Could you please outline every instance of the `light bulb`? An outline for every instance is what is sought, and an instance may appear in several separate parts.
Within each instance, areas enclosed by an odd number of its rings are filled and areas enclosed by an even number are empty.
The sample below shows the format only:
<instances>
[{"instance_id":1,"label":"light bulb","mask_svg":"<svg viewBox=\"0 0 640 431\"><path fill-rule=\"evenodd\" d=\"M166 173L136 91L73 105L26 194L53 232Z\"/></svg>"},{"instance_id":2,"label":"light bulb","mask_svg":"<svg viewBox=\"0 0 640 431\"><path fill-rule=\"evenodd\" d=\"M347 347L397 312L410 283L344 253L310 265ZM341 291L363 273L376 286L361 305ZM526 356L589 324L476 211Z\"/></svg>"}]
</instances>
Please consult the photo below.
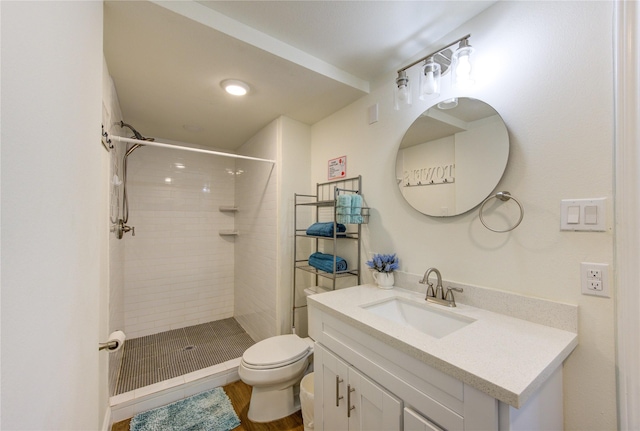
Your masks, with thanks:
<instances>
[{"instance_id":1,"label":"light bulb","mask_svg":"<svg viewBox=\"0 0 640 431\"><path fill-rule=\"evenodd\" d=\"M412 102L411 99L411 89L409 79L406 74L406 71L402 71L398 73L398 76L395 82L396 86L394 93L394 108L397 110L402 109L401 108L410 106Z\"/></svg>"},{"instance_id":2,"label":"light bulb","mask_svg":"<svg viewBox=\"0 0 640 431\"><path fill-rule=\"evenodd\" d=\"M471 72L471 63L468 55L464 55L459 57L458 61L458 66L456 72L458 79L469 79Z\"/></svg>"},{"instance_id":3,"label":"light bulb","mask_svg":"<svg viewBox=\"0 0 640 431\"><path fill-rule=\"evenodd\" d=\"M467 40L461 41L459 49L453 55L452 60L454 73L452 74L453 84L458 87L467 87L473 85L474 81L472 77L473 68L471 58L475 50L469 45Z\"/></svg>"},{"instance_id":4,"label":"light bulb","mask_svg":"<svg viewBox=\"0 0 640 431\"><path fill-rule=\"evenodd\" d=\"M434 62L432 58L426 60L422 70L420 82L420 99L424 100L428 98L436 97L440 94L441 72L441 68L440 64Z\"/></svg>"},{"instance_id":5,"label":"light bulb","mask_svg":"<svg viewBox=\"0 0 640 431\"><path fill-rule=\"evenodd\" d=\"M427 72L425 82L425 93L432 95L435 91L435 81L433 72L429 71L431 72Z\"/></svg>"},{"instance_id":6,"label":"light bulb","mask_svg":"<svg viewBox=\"0 0 640 431\"><path fill-rule=\"evenodd\" d=\"M406 102L408 99L409 95L408 86L404 85L398 87L398 97L400 101Z\"/></svg>"}]
</instances>

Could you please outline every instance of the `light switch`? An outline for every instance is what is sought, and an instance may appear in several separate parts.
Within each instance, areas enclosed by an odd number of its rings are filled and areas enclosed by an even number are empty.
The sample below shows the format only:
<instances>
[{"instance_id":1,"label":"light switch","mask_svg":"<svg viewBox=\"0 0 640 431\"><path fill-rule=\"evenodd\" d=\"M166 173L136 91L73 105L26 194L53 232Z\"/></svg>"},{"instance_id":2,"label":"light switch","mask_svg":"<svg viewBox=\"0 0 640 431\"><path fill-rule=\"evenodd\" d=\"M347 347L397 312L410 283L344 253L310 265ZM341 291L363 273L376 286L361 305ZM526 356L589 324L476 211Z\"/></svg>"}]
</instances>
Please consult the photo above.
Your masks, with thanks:
<instances>
[{"instance_id":1,"label":"light switch","mask_svg":"<svg viewBox=\"0 0 640 431\"><path fill-rule=\"evenodd\" d=\"M578 224L580 220L580 206L569 206L567 209L567 224Z\"/></svg>"},{"instance_id":2,"label":"light switch","mask_svg":"<svg viewBox=\"0 0 640 431\"><path fill-rule=\"evenodd\" d=\"M585 219L584 223L586 224L593 225L597 224L598 220L598 207L594 205L589 205L585 206Z\"/></svg>"}]
</instances>

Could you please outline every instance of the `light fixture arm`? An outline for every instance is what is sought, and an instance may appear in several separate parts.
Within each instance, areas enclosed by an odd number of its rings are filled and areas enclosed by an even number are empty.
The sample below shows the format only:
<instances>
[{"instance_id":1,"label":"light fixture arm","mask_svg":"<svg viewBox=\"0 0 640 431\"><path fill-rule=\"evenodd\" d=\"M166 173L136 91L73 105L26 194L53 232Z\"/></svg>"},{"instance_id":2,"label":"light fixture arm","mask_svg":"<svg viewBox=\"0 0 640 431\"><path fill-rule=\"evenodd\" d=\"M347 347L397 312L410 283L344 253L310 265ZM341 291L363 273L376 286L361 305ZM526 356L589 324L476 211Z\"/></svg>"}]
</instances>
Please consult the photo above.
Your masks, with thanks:
<instances>
[{"instance_id":1,"label":"light fixture arm","mask_svg":"<svg viewBox=\"0 0 640 431\"><path fill-rule=\"evenodd\" d=\"M460 38L447 45L442 48L427 55L415 61L408 65L397 70L398 74L412 67L419 63L424 61L430 57L432 57L440 53L458 43L464 40L468 40L471 36L471 34L467 34L467 35Z\"/></svg>"}]
</instances>

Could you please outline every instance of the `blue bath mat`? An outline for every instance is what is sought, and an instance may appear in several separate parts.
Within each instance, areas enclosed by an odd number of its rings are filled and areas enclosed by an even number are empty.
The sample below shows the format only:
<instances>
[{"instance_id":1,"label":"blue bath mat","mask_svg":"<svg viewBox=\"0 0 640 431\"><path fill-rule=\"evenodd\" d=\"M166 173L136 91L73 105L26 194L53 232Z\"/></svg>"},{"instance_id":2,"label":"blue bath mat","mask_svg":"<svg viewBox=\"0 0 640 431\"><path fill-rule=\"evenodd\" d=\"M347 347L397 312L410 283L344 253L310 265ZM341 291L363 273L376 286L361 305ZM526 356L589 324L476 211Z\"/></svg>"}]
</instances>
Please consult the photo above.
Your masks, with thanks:
<instances>
[{"instance_id":1,"label":"blue bath mat","mask_svg":"<svg viewBox=\"0 0 640 431\"><path fill-rule=\"evenodd\" d=\"M222 388L219 387L159 408L143 412L133 417L130 423L130 431L229 431L241 424L233 408L230 400Z\"/></svg>"}]
</instances>

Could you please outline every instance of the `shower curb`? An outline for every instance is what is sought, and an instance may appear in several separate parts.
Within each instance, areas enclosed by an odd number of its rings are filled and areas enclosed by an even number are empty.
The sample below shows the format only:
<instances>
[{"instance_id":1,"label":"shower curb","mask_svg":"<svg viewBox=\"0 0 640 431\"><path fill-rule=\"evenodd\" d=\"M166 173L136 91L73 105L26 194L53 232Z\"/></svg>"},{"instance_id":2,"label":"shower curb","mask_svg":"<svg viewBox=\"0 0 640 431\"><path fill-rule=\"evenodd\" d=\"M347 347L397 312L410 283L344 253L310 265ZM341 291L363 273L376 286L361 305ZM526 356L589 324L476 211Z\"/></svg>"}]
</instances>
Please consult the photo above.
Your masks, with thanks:
<instances>
[{"instance_id":1,"label":"shower curb","mask_svg":"<svg viewBox=\"0 0 640 431\"><path fill-rule=\"evenodd\" d=\"M114 396L109 398L109 403L111 410L111 419L112 423L131 418L138 413L162 406L191 396L195 394L240 380L237 369L240 363L241 357L232 360L147 386Z\"/></svg>"}]
</instances>

